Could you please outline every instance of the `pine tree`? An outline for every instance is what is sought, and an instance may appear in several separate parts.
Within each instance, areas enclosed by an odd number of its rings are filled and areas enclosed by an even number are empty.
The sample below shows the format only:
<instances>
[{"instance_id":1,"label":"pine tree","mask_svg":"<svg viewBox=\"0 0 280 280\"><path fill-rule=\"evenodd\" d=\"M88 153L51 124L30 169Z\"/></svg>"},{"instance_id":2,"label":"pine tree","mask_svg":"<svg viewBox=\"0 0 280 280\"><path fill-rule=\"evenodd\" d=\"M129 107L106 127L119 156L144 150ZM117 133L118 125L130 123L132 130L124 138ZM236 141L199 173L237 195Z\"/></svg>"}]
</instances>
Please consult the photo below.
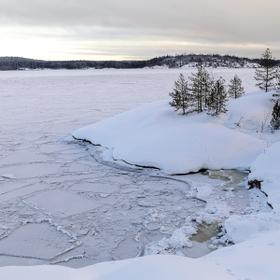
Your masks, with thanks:
<instances>
[{"instance_id":1,"label":"pine tree","mask_svg":"<svg viewBox=\"0 0 280 280\"><path fill-rule=\"evenodd\" d=\"M228 92L229 96L236 99L240 97L245 93L244 89L242 85L242 81L236 74L233 79L230 81L229 88Z\"/></svg>"},{"instance_id":2,"label":"pine tree","mask_svg":"<svg viewBox=\"0 0 280 280\"><path fill-rule=\"evenodd\" d=\"M275 103L274 107L273 108L272 116L271 125L274 130L276 130L280 129L280 100L278 99Z\"/></svg>"},{"instance_id":3,"label":"pine tree","mask_svg":"<svg viewBox=\"0 0 280 280\"><path fill-rule=\"evenodd\" d=\"M275 63L272 58L272 54L269 48L264 52L264 53L260 62L260 67L256 69L255 78L257 82L257 86L261 89L266 91L267 92L272 89L274 85L274 81L276 73L275 68Z\"/></svg>"},{"instance_id":4,"label":"pine tree","mask_svg":"<svg viewBox=\"0 0 280 280\"><path fill-rule=\"evenodd\" d=\"M280 92L280 67L278 67L277 70L275 78L275 88L277 92Z\"/></svg>"},{"instance_id":5,"label":"pine tree","mask_svg":"<svg viewBox=\"0 0 280 280\"><path fill-rule=\"evenodd\" d=\"M173 91L169 94L172 99L170 103L171 106L175 108L176 111L182 110L182 114L184 115L187 113L187 109L191 106L190 102L192 96L188 87L188 82L185 78L183 74L180 74L180 75L177 81L175 81L175 85Z\"/></svg>"},{"instance_id":6,"label":"pine tree","mask_svg":"<svg viewBox=\"0 0 280 280\"><path fill-rule=\"evenodd\" d=\"M228 100L227 95L227 93L225 85L225 81L221 76L219 79L215 81L212 87L210 96L209 98L210 100L208 104L208 113L212 115L218 115L221 113L226 113L227 111L226 105Z\"/></svg>"},{"instance_id":7,"label":"pine tree","mask_svg":"<svg viewBox=\"0 0 280 280\"><path fill-rule=\"evenodd\" d=\"M211 78L210 79L210 75L207 71L202 65L197 68L197 72L190 77L191 83L191 90L193 94L193 102L195 106L194 110L198 112L198 113L202 112L207 108L207 104L208 98L211 92L211 87L213 82Z\"/></svg>"}]
</instances>

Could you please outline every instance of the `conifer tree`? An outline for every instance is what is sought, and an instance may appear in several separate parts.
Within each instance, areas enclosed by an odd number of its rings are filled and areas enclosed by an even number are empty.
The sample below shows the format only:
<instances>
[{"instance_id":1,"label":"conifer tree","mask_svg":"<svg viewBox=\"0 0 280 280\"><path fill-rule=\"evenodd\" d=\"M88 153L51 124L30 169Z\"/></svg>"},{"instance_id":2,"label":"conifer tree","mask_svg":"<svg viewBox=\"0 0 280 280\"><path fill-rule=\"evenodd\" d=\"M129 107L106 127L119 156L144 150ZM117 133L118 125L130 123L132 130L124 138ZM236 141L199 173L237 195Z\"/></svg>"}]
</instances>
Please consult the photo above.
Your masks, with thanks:
<instances>
[{"instance_id":1,"label":"conifer tree","mask_svg":"<svg viewBox=\"0 0 280 280\"><path fill-rule=\"evenodd\" d=\"M171 106L175 108L176 111L182 110L182 114L185 115L187 112L187 110L190 106L189 102L191 101L191 96L192 96L188 87L188 82L185 78L183 74L180 74L180 75L177 81L175 81L175 85L173 90L170 94L170 96L172 99L170 103Z\"/></svg>"},{"instance_id":2,"label":"conifer tree","mask_svg":"<svg viewBox=\"0 0 280 280\"><path fill-rule=\"evenodd\" d=\"M279 66L276 73L275 82L275 88L277 92L280 92L280 68Z\"/></svg>"},{"instance_id":3,"label":"conifer tree","mask_svg":"<svg viewBox=\"0 0 280 280\"><path fill-rule=\"evenodd\" d=\"M268 47L264 53L260 62L260 67L256 69L255 78L257 82L256 85L261 89L266 91L267 92L272 89L274 85L274 81L276 73L275 68L275 63L272 58L272 53L270 49Z\"/></svg>"},{"instance_id":4,"label":"conifer tree","mask_svg":"<svg viewBox=\"0 0 280 280\"><path fill-rule=\"evenodd\" d=\"M242 85L242 81L236 74L233 79L230 81L229 88L228 92L229 96L236 99L240 97L245 93L244 89Z\"/></svg>"},{"instance_id":5,"label":"conifer tree","mask_svg":"<svg viewBox=\"0 0 280 280\"><path fill-rule=\"evenodd\" d=\"M271 125L274 130L276 130L280 129L280 99L278 99L275 103L275 104L273 108L272 116Z\"/></svg>"},{"instance_id":6,"label":"conifer tree","mask_svg":"<svg viewBox=\"0 0 280 280\"><path fill-rule=\"evenodd\" d=\"M193 94L193 103L195 107L194 110L198 112L198 113L202 112L207 108L207 104L209 96L211 92L211 87L213 82L208 72L203 66L199 66L196 73L192 74L190 78L191 82L191 90Z\"/></svg>"},{"instance_id":7,"label":"conifer tree","mask_svg":"<svg viewBox=\"0 0 280 280\"><path fill-rule=\"evenodd\" d=\"M221 76L219 79L215 81L212 87L211 92L209 104L208 109L208 113L212 115L218 115L221 113L226 113L227 111L226 105L228 100L227 95L227 93L225 85L225 81Z\"/></svg>"}]
</instances>

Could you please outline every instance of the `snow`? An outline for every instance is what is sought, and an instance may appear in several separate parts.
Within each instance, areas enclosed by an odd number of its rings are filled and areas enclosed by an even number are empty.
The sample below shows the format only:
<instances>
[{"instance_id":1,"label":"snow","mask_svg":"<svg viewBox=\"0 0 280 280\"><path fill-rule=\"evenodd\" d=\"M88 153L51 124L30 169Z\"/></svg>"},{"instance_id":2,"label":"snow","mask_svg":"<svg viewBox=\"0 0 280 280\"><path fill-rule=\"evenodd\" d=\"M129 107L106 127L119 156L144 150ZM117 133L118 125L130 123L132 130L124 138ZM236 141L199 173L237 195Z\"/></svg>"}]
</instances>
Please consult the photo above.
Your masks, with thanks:
<instances>
[{"instance_id":1,"label":"snow","mask_svg":"<svg viewBox=\"0 0 280 280\"><path fill-rule=\"evenodd\" d=\"M51 279L56 280L66 279L71 280L75 280L79 279L83 280L81 277L81 273L72 269L62 267L54 266L41 266L27 267L29 266L23 267L14 267L10 266L12 267L8 267L0 269L0 275L1 279L12 280L34 280L39 278L43 280L47 280Z\"/></svg>"},{"instance_id":2,"label":"snow","mask_svg":"<svg viewBox=\"0 0 280 280\"><path fill-rule=\"evenodd\" d=\"M272 104L271 100L273 96L269 93L265 94L262 92L247 92L246 95L241 98L236 99L229 102L226 125L233 128L237 125L241 130L245 132L249 131L256 132L263 132L267 131L269 126L272 112Z\"/></svg>"},{"instance_id":3,"label":"snow","mask_svg":"<svg viewBox=\"0 0 280 280\"><path fill-rule=\"evenodd\" d=\"M225 280L231 280L236 279L217 265L209 263L203 260L197 260L174 256L153 256L149 257L134 259L118 262L105 263L82 269L77 270L69 269L69 268L41 266L33 267L9 267L0 270L0 278L10 280L34 280L39 278L45 280L49 279L56 280L66 279L73 280L129 280L131 279L140 280L144 279L149 280L168 280L172 279L181 280L204 280L209 279L209 274L216 279Z\"/></svg>"},{"instance_id":4,"label":"snow","mask_svg":"<svg viewBox=\"0 0 280 280\"><path fill-rule=\"evenodd\" d=\"M269 232L252 239L227 248L225 248L216 251L204 258L207 260L213 262L223 267L226 267L227 271L236 279L241 279L264 280L264 279L275 280L279 279L280 267L279 268L280 244L280 231L269 231Z\"/></svg>"},{"instance_id":5,"label":"snow","mask_svg":"<svg viewBox=\"0 0 280 280\"><path fill-rule=\"evenodd\" d=\"M249 177L249 180L257 180L262 181L261 186L262 190L268 195L268 199L271 204L276 211L280 212L280 186L279 188L280 176L279 168L280 166L280 141L272 145L263 153L258 157L252 166L252 172Z\"/></svg>"},{"instance_id":6,"label":"snow","mask_svg":"<svg viewBox=\"0 0 280 280\"><path fill-rule=\"evenodd\" d=\"M213 179L199 174L186 176L167 176L158 170L145 170L104 160L100 153L101 148L86 144L78 144L69 134L73 130L93 122L97 122L146 103L165 100L181 70L188 75L194 69L138 69L136 70L101 70L15 71L0 72L0 105L5 114L1 117L0 152L0 266L9 265L19 265L58 264L74 267L82 267L105 261L125 259L145 254L152 245L156 245L157 250L164 251L165 243L161 241L170 238L189 226L196 226L189 220L222 222L233 213L238 214L246 213L263 207L263 197L257 198L255 191L247 191L244 186L231 191L232 185L227 187L222 179ZM168 248L169 252L194 257L209 253L208 244L192 242L192 248L183 247L189 235L185 238L179 234L175 242L170 243L174 248ZM247 90L254 90L253 69L210 69L216 77L224 75L228 81L236 74L243 78ZM29 239L35 235L39 237L33 242ZM45 237L39 247L40 236Z\"/></svg>"},{"instance_id":7,"label":"snow","mask_svg":"<svg viewBox=\"0 0 280 280\"><path fill-rule=\"evenodd\" d=\"M99 264L94 268L93 266L93 271L97 271L100 276L97 280L107 280L120 279L124 280L133 279L137 280L148 279L146 280L154 279L167 280L174 279L183 280L187 279L194 280L203 280L209 279L209 275L214 278L223 280L234 279L232 276L217 265L209 263L203 260L190 259L176 256L151 256L143 258L127 260L122 262L103 264Z\"/></svg>"},{"instance_id":8,"label":"snow","mask_svg":"<svg viewBox=\"0 0 280 280\"><path fill-rule=\"evenodd\" d=\"M141 166L157 167L170 174L176 174L194 172L204 169L248 169L257 156L264 150L266 146L264 142L257 138L236 129L230 129L218 121L220 120L205 114L194 114L190 116L182 116L172 111L167 101L162 101L155 103L146 105L132 111L121 114L78 130L73 133L74 138L89 141L97 145L101 145L106 147L112 155L113 160L122 160L128 163ZM246 107L242 107L236 102L233 103L226 117L227 119L226 124L235 122L236 120L244 117L245 121L249 116L244 115ZM252 98L243 98L246 105L250 104L251 99L255 100L255 96ZM259 122L257 116L252 121ZM235 108L239 108L239 113ZM263 117L259 113L258 117ZM260 99L257 93L257 99Z\"/></svg>"},{"instance_id":9,"label":"snow","mask_svg":"<svg viewBox=\"0 0 280 280\"><path fill-rule=\"evenodd\" d=\"M104 156L108 160L121 161L132 165L158 168L169 174L180 174L197 171L201 169L217 170L222 169L251 169L249 180L258 180L262 182L261 189L267 196L267 200L274 209L263 212L238 215L230 215L225 221L223 225L225 232L223 238L237 245L231 247L217 250L217 251L199 259L215 263L222 267L235 279L277 279L275 275L279 275L280 270L277 263L280 245L279 239L280 233L280 197L279 184L280 148L279 133L271 134L270 121L273 106L271 93L265 93L258 91L253 91L238 99L230 101L227 113L217 118L211 117L205 114L182 116L174 113L166 101L155 102L77 130L73 134L74 138L81 140L86 140L94 144L103 146ZM196 232L195 228L190 226L181 228L174 232L172 236L151 244L148 250L148 254L164 254L172 248L177 252L178 243L184 247L193 247L192 243L186 236L185 232ZM198 190L198 196L206 197L211 194L212 189L207 186Z\"/></svg>"},{"instance_id":10,"label":"snow","mask_svg":"<svg viewBox=\"0 0 280 280\"><path fill-rule=\"evenodd\" d=\"M181 228L174 231L171 237L167 238L164 238L158 242L153 243L148 246L145 253L147 255L152 255L163 254L171 250L172 250L178 254L180 253L176 250L181 250L182 248L187 247L191 248L193 245L192 243L187 236L190 236L197 232L194 226L191 226L191 222L190 224L189 226L185 226ZM180 255L183 255L182 251Z\"/></svg>"},{"instance_id":11,"label":"snow","mask_svg":"<svg viewBox=\"0 0 280 280\"><path fill-rule=\"evenodd\" d=\"M235 243L239 243L245 241L255 238L264 233L272 231L280 230L280 219L279 215L274 215L276 214L272 212L262 213L262 212L257 214L244 215L240 216L238 215L233 215L226 220L224 224L227 234L227 238L231 241Z\"/></svg>"},{"instance_id":12,"label":"snow","mask_svg":"<svg viewBox=\"0 0 280 280\"><path fill-rule=\"evenodd\" d=\"M280 272L279 263L280 239L280 231L272 231L258 237L231 247L221 249L202 258L194 259L176 256L151 256L115 262L102 263L76 270L54 266L14 267L0 268L0 278L10 280L22 280L49 279L58 280L62 279L99 280L128 280L132 279L139 280L167 280L174 279L178 280L182 279L199 280L209 279L230 280L250 279L255 280L262 280L264 279L277 280Z\"/></svg>"},{"instance_id":13,"label":"snow","mask_svg":"<svg viewBox=\"0 0 280 280\"><path fill-rule=\"evenodd\" d=\"M254 86L253 69L212 69L214 76L223 75L228 81L237 73L243 79L247 95L229 103L229 112L216 119L203 114L186 117L178 115L164 101L180 71L190 73L193 69L176 70L162 69L138 70L34 71L0 73L0 104L4 105L1 121L6 130L1 131L0 156L0 265L10 265L0 268L0 279L14 280L53 279L109 280L144 279L230 279L275 280L279 278L280 227L278 182L279 178L279 133L270 134L268 116L272 109L271 95L257 92ZM222 171L217 175L204 176L200 174L180 176L170 176L158 170L145 170L114 161L107 161L113 157L138 164L158 167L169 173L183 173L209 167L214 169L227 168L252 169L248 179L262 180L262 189L268 197L256 190L246 190L244 179L248 175L235 171ZM190 238L198 230L197 225L205 222L222 224L225 235L220 239L234 242L233 246L219 249L205 256L211 251L209 245L219 247L219 240L211 240L207 243L197 243ZM107 149L86 144L78 145L66 135L71 131L90 123L95 123L92 127L75 132L81 137L86 132L93 142L104 145ZM73 267L88 267L76 269L54 266L15 267L15 265L32 265L37 264L61 264ZM174 254L186 256L150 256L138 258L133 257L151 253ZM132 111L116 115L142 104L155 101ZM273 206L273 210L266 206L266 199ZM141 143L135 141L136 137L143 139ZM177 158L171 157L176 152Z\"/></svg>"}]
</instances>

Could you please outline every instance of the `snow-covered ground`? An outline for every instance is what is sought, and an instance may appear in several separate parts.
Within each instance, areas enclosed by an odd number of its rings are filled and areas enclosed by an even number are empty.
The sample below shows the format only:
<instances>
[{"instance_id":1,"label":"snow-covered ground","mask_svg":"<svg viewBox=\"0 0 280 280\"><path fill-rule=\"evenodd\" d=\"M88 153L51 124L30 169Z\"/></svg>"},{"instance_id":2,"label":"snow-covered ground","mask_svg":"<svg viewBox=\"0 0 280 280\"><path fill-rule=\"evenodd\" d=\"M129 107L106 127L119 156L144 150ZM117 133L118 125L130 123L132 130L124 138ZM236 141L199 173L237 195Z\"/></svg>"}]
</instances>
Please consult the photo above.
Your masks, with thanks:
<instances>
[{"instance_id":1,"label":"snow-covered ground","mask_svg":"<svg viewBox=\"0 0 280 280\"><path fill-rule=\"evenodd\" d=\"M81 129L74 132L73 135L76 139L84 139L94 144L101 145L107 148L104 153L109 154L115 160L124 161L134 165L159 168L170 174L182 174L192 172L196 172L202 169L248 169L259 153L264 151L266 143L257 138L242 132L238 130L229 128L222 124L220 119L212 117L206 114L195 114L187 117L175 114L166 100L143 106L139 109L134 110ZM229 111L229 118L234 119L231 115L235 114L234 109ZM240 120L243 116L243 112L236 117ZM250 104L250 98L247 104Z\"/></svg>"},{"instance_id":2,"label":"snow-covered ground","mask_svg":"<svg viewBox=\"0 0 280 280\"><path fill-rule=\"evenodd\" d=\"M121 262L107 263L74 271L62 268L41 267L37 268L0 268L0 279L17 279L19 274L26 279L36 278L37 272L53 279L64 277L70 279L135 279L168 279L172 278L181 279L208 279L210 273L218 279L262 279L266 272L279 273L273 261L268 261L269 254L273 254L276 261L280 246L275 239L278 233L278 216L267 206L265 194L256 189L246 190L246 173L227 171L206 175L171 176L159 170L148 170L111 161L112 148L120 144L116 157L136 164L160 167L170 173L180 173L203 168L247 168L255 166L251 175L266 181L264 191L269 195L271 177L277 185L277 169L267 180L259 175L266 153L266 148L277 141L277 135L269 136L267 129L270 106L268 98L256 93L244 98L247 105L254 106L259 110L249 110L244 115L241 100L231 102L229 114L214 122L204 120L209 116L195 116L186 124L192 129L199 126L193 137L207 138L215 132L215 139L202 149L206 158L199 158L197 143L192 147L195 156L188 161L171 161L166 166L166 158L157 158L163 150L150 149L143 151L151 139L154 144L150 147L169 150L171 157L175 151L164 145L162 136L171 135L183 130L186 119L171 111L164 101L137 109L136 125L127 127L126 115L134 116L134 112L126 113L110 120L104 120L143 104L166 99L180 70L156 69L138 70L114 70L2 72L0 76L0 102L2 109L0 145L0 265L50 264L55 263L78 267L100 262L158 253L201 257L228 241L245 242L230 248L220 249L209 255L195 260L181 257L149 257ZM68 134L76 129L102 120L97 130L98 142L91 139L94 143L107 145L107 150L84 143L78 145ZM212 74L230 79L237 73L243 79L247 92L255 91L252 69L214 69ZM141 137L140 128L152 133L151 121L156 128L163 117L165 125L160 134L151 134L151 138L135 147L135 136ZM210 230L205 223L224 224L223 235L216 239L217 229ZM256 262L266 261L264 269L260 273L248 268ZM247 248L254 248L253 255L258 256L263 251L262 259L252 258ZM177 124L173 131L167 131L168 120ZM150 118L144 118L146 108L152 111ZM247 222L237 226L243 217ZM218 146L219 136L225 140ZM184 73L193 71L193 69L183 69ZM236 153L242 149L242 158ZM77 133L89 132L88 128ZM154 156L146 160L152 151ZM277 157L271 165L277 164ZM245 237L248 231L251 238ZM189 139L185 137L180 144ZM206 134L200 132L205 128ZM206 227L203 231L201 225Z\"/></svg>"},{"instance_id":3,"label":"snow-covered ground","mask_svg":"<svg viewBox=\"0 0 280 280\"><path fill-rule=\"evenodd\" d=\"M262 189L268 196L268 200L271 204L273 206L274 210L280 213L280 185L279 181L280 177L280 141L276 141L276 142L272 144L269 148L256 159L252 166L252 172L249 177L250 180L257 180L262 181ZM278 131L275 136L276 139L280 139L280 135Z\"/></svg>"}]
</instances>

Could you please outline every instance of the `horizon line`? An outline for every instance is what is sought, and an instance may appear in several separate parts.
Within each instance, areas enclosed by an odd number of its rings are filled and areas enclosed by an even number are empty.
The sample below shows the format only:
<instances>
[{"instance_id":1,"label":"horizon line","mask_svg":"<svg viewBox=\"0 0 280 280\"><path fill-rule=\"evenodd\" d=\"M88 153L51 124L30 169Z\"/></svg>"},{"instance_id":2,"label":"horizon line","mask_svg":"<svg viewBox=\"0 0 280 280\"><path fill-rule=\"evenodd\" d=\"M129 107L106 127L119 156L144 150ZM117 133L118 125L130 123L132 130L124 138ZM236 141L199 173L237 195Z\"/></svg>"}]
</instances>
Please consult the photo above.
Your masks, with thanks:
<instances>
[{"instance_id":1,"label":"horizon line","mask_svg":"<svg viewBox=\"0 0 280 280\"><path fill-rule=\"evenodd\" d=\"M39 61L54 62L67 62L80 61L101 62L121 62L140 61L138 62L144 61L148 61L157 58L169 57L186 56L192 56L190 55L199 56L217 56L226 57L224 56L234 57L242 59L255 60L261 59L261 56L257 58L258 57L251 57L239 55L230 54L210 53L179 53L177 54L168 54L155 56L144 59L109 59L105 60L93 59L63 59L59 60L55 59L42 59L33 57L17 56L10 56L8 55L0 56L0 59L5 58L22 59ZM275 58L274 56L273 60L280 60L280 58Z\"/></svg>"}]
</instances>

